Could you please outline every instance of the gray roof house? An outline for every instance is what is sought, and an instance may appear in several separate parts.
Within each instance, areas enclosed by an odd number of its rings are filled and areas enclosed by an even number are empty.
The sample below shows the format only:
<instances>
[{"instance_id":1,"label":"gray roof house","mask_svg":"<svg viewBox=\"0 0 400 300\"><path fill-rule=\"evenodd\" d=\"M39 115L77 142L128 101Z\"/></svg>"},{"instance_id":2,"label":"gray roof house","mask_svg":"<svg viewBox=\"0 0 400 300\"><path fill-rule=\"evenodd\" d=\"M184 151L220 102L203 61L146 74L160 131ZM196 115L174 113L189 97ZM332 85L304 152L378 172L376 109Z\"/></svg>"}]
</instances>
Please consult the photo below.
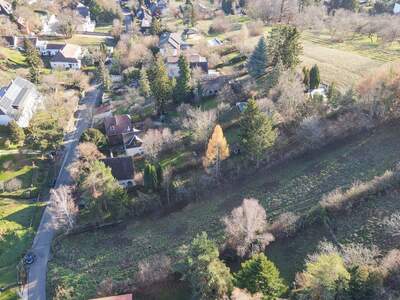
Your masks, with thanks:
<instances>
[{"instance_id":1,"label":"gray roof house","mask_svg":"<svg viewBox=\"0 0 400 300\"><path fill-rule=\"evenodd\" d=\"M0 0L0 14L11 15L13 13L12 6L10 3L4 0Z\"/></svg>"},{"instance_id":2,"label":"gray roof house","mask_svg":"<svg viewBox=\"0 0 400 300\"><path fill-rule=\"evenodd\" d=\"M182 40L180 34L176 33L163 33L160 37L159 43L160 53L164 56L169 56L173 55L174 56L179 55L181 48Z\"/></svg>"},{"instance_id":3,"label":"gray roof house","mask_svg":"<svg viewBox=\"0 0 400 300\"><path fill-rule=\"evenodd\" d=\"M132 157L115 157L111 158L106 158L101 160L106 166L110 168L113 176L118 182L121 186L126 187L132 187L135 185L134 178L134 165Z\"/></svg>"},{"instance_id":4,"label":"gray roof house","mask_svg":"<svg viewBox=\"0 0 400 300\"><path fill-rule=\"evenodd\" d=\"M10 84L8 87L4 88L0 94L0 125L7 125L11 120L15 120L20 127L27 127L36 110L42 99L41 95L38 92L34 84L33 84L27 80L17 76Z\"/></svg>"}]
</instances>

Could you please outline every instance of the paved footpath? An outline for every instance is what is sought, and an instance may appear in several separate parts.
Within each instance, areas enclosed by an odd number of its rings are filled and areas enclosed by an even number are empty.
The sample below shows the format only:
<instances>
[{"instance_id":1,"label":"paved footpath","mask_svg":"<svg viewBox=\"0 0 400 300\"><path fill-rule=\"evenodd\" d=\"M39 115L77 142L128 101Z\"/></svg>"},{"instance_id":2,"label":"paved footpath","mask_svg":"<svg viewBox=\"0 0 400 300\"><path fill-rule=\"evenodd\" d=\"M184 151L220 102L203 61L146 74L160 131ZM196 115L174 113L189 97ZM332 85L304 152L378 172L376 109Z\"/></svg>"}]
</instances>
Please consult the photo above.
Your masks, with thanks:
<instances>
[{"instance_id":1,"label":"paved footpath","mask_svg":"<svg viewBox=\"0 0 400 300\"><path fill-rule=\"evenodd\" d=\"M56 220L53 216L51 209L51 205L47 205L44 212L32 246L31 251L36 257L34 264L29 267L28 274L28 282L24 287L22 293L22 299L27 300L46 300L46 287L47 265L50 255L50 250L56 227ZM67 169L70 164L76 157L76 147L79 143L79 139L83 131L90 126L92 117L92 112L100 92L97 88L93 86L91 91L88 92L78 109L78 116L75 131L65 136L65 153L61 168L57 178L55 186L64 185L71 183L71 179Z\"/></svg>"}]
</instances>

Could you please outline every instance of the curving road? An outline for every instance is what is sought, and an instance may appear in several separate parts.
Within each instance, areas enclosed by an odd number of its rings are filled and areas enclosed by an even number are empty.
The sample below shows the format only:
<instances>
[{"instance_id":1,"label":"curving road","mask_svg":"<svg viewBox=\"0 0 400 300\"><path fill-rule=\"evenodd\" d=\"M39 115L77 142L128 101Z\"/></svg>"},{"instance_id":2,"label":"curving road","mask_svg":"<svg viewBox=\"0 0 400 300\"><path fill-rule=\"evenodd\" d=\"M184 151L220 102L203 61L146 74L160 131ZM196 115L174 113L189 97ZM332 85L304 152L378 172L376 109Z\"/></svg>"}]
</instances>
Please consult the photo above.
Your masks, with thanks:
<instances>
[{"instance_id":1,"label":"curving road","mask_svg":"<svg viewBox=\"0 0 400 300\"><path fill-rule=\"evenodd\" d=\"M56 227L56 220L53 216L49 204L43 213L41 221L32 245L31 251L35 254L36 258L35 263L28 269L28 279L27 284L23 287L22 296L24 300L46 300L46 285L47 265L50 255L50 250ZM93 86L87 94L78 109L78 116L75 131L65 136L65 146L64 159L60 171L56 180L56 186L63 185L71 183L71 178L67 170L68 166L76 157L76 147L79 143L79 139L83 131L90 126L92 117L92 111L99 96L100 91L97 86Z\"/></svg>"}]
</instances>

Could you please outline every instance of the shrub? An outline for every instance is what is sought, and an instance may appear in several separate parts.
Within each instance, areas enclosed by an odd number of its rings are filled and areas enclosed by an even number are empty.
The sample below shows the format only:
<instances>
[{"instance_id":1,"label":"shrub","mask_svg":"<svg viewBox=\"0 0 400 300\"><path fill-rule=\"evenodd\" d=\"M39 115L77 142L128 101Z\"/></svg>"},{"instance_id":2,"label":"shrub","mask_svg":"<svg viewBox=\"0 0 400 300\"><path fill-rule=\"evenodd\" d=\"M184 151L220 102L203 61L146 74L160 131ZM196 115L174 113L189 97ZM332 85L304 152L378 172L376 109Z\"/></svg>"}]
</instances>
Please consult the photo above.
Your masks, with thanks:
<instances>
[{"instance_id":1,"label":"shrub","mask_svg":"<svg viewBox=\"0 0 400 300\"><path fill-rule=\"evenodd\" d=\"M248 260L242 263L240 271L235 276L236 285L240 288L246 289L253 294L261 292L265 299L275 299L283 294L288 289L281 278L278 270L272 262L268 260L266 256L262 253L253 256Z\"/></svg>"},{"instance_id":2,"label":"shrub","mask_svg":"<svg viewBox=\"0 0 400 300\"><path fill-rule=\"evenodd\" d=\"M290 236L296 232L298 228L298 226L299 216L291 212L287 212L289 213L284 213L280 215L279 216L272 224L270 228L271 233L276 237L286 237Z\"/></svg>"},{"instance_id":3,"label":"shrub","mask_svg":"<svg viewBox=\"0 0 400 300\"><path fill-rule=\"evenodd\" d=\"M136 279L135 282L141 287L146 287L158 282L165 280L170 274L172 269L171 264L171 259L164 255L159 256L153 256L139 262L138 265L138 271L136 275Z\"/></svg>"},{"instance_id":4,"label":"shrub","mask_svg":"<svg viewBox=\"0 0 400 300\"><path fill-rule=\"evenodd\" d=\"M387 254L382 261L381 267L385 278L385 285L395 290L400 291L400 250L396 249L394 249Z\"/></svg>"},{"instance_id":5,"label":"shrub","mask_svg":"<svg viewBox=\"0 0 400 300\"><path fill-rule=\"evenodd\" d=\"M230 18L228 18L224 16L220 16L222 17L215 18L210 26L209 31L210 34L219 34L224 33L228 31L232 28L232 25L229 19Z\"/></svg>"},{"instance_id":6,"label":"shrub","mask_svg":"<svg viewBox=\"0 0 400 300\"><path fill-rule=\"evenodd\" d=\"M15 178L12 179L8 181L4 184L4 189L8 192L13 192L18 190L22 188L23 187L23 183L21 179Z\"/></svg>"},{"instance_id":7,"label":"shrub","mask_svg":"<svg viewBox=\"0 0 400 300\"><path fill-rule=\"evenodd\" d=\"M264 33L264 24L262 20L258 20L251 22L246 25L250 36L258 36Z\"/></svg>"},{"instance_id":8,"label":"shrub","mask_svg":"<svg viewBox=\"0 0 400 300\"><path fill-rule=\"evenodd\" d=\"M354 182L349 189L344 191L340 189L337 189L331 192L324 196L320 202L321 206L326 209L330 212L338 212L343 210L350 209L355 205L361 200L366 197L377 194L400 184L400 173L397 169L394 171L386 171L382 176L377 176L373 179L369 181L365 182Z\"/></svg>"}]
</instances>

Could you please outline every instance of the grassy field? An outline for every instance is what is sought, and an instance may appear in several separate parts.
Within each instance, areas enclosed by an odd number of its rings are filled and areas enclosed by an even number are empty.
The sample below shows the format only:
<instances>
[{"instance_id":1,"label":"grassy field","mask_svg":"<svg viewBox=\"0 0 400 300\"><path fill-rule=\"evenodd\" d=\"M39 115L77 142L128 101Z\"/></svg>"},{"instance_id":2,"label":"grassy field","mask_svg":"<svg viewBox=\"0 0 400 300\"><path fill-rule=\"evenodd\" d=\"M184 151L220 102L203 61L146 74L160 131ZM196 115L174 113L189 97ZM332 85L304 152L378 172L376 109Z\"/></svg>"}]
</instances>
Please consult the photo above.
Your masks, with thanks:
<instances>
[{"instance_id":1,"label":"grassy field","mask_svg":"<svg viewBox=\"0 0 400 300\"><path fill-rule=\"evenodd\" d=\"M219 242L222 238L222 227L219 219L240 203L244 197L257 197L267 210L268 216L272 219L281 213L291 211L302 213L320 200L322 195L338 187L347 187L356 180L368 180L392 167L400 155L400 137L395 126L382 128L371 134L365 134L324 151L289 162L283 166L268 170L261 170L251 178L236 182L232 186L224 187L223 191L216 191L204 201L190 205L182 210L165 217L138 222L132 221L115 229L68 237L56 248L54 259L50 265L50 285L60 284L73 287L79 298L83 299L94 295L98 283L110 275L117 281L133 277L138 261L149 256L163 253L174 257L175 250L192 239L194 235L204 230ZM276 243L270 247L271 257L282 271L283 276L289 281L293 279L294 272L301 269L303 259L316 245L326 235L318 229L317 232L307 232L299 237L303 247L293 250L298 244L294 241L281 247ZM304 239L311 241L304 244Z\"/></svg>"},{"instance_id":2,"label":"grassy field","mask_svg":"<svg viewBox=\"0 0 400 300\"><path fill-rule=\"evenodd\" d=\"M21 154L16 150L8 150L2 149L0 157L0 181L2 184L2 189L0 192L0 286L2 288L13 285L17 283L17 266L22 257L30 247L37 227L39 223L44 206L43 202L34 202L31 198L36 199L39 191L44 195L49 187L49 177L51 176L52 168L48 161L41 159L37 154ZM4 293L0 294L0 300L11 299L16 299L15 288ZM9 187L7 182L11 180L15 182L14 188Z\"/></svg>"},{"instance_id":3,"label":"grassy field","mask_svg":"<svg viewBox=\"0 0 400 300\"><path fill-rule=\"evenodd\" d=\"M328 83L335 82L337 86L343 89L348 88L355 84L363 77L382 65L384 65L382 61L375 60L357 53L340 49L332 48L305 40L303 42L303 55L301 56L302 64L310 67L317 63L319 67L322 81Z\"/></svg>"},{"instance_id":4,"label":"grassy field","mask_svg":"<svg viewBox=\"0 0 400 300\"><path fill-rule=\"evenodd\" d=\"M42 203L33 203L29 201L10 199L4 198L0 198L0 233L2 238L0 241L0 287L6 287L16 283L17 281L17 266L20 260L29 248L32 242L36 228L39 224L42 211L44 207ZM11 291L10 293L0 295L0 299L13 299Z\"/></svg>"}]
</instances>

